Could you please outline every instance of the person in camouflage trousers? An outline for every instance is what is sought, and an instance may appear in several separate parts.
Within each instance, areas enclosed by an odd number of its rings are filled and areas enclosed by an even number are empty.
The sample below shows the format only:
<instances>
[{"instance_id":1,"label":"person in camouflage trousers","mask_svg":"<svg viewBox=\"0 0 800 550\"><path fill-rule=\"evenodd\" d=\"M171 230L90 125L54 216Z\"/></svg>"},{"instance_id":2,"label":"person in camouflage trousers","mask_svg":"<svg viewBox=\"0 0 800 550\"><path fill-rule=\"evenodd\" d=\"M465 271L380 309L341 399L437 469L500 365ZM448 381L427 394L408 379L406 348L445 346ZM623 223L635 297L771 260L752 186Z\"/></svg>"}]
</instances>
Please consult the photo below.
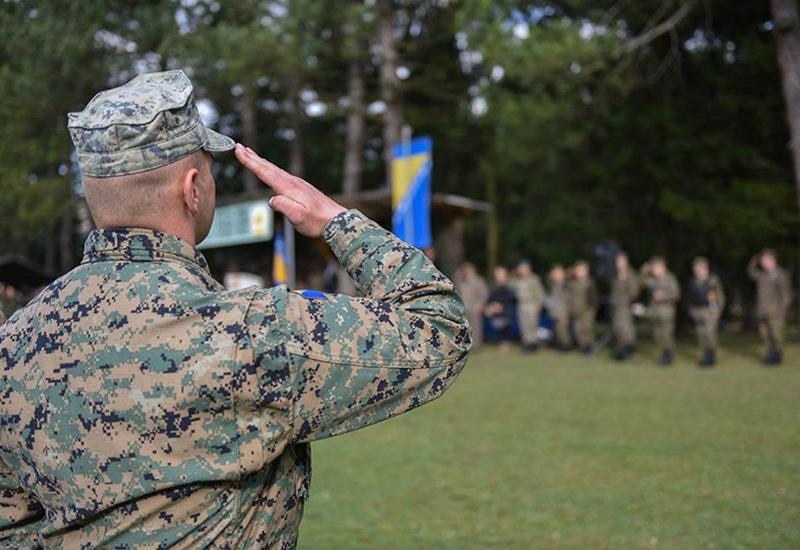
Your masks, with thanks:
<instances>
[{"instance_id":1,"label":"person in camouflage trousers","mask_svg":"<svg viewBox=\"0 0 800 550\"><path fill-rule=\"evenodd\" d=\"M98 228L87 237L82 264L54 282L0 329L0 546L14 548L294 548L311 477L310 442L356 430L415 408L441 396L463 368L471 345L463 304L450 281L418 250L402 242L357 211L346 210L309 184L201 124L188 78L180 70L140 76L123 86L97 94L81 113L70 115L69 125L83 175L87 201ZM208 234L216 205L211 154L235 148L236 158L276 193L269 203L307 237L322 237L356 283L363 297L295 292L284 287L227 291L210 275L206 261L194 246Z\"/></svg>"},{"instance_id":2,"label":"person in camouflage trousers","mask_svg":"<svg viewBox=\"0 0 800 550\"><path fill-rule=\"evenodd\" d=\"M573 326L577 346L582 353L589 354L593 352L594 334L594 323L598 306L598 297L596 284L590 276L590 270L587 262L580 260L574 264L571 270L571 276L568 283L568 293L569 313Z\"/></svg>"},{"instance_id":3,"label":"person in camouflage trousers","mask_svg":"<svg viewBox=\"0 0 800 550\"><path fill-rule=\"evenodd\" d=\"M476 349L483 344L483 313L486 306L489 294L489 289L485 279L479 274L474 264L470 263L465 263L459 271L459 273L455 280L457 288L463 298L472 335L473 349Z\"/></svg>"},{"instance_id":4,"label":"person in camouflage trousers","mask_svg":"<svg viewBox=\"0 0 800 550\"><path fill-rule=\"evenodd\" d=\"M515 293L517 302L517 314L524 350L530 352L536 351L538 347L538 338L539 318L545 297L545 292L540 279L533 271L530 263L526 261L520 261L515 269L515 276L511 282L511 286Z\"/></svg>"},{"instance_id":5,"label":"person in camouflage trousers","mask_svg":"<svg viewBox=\"0 0 800 550\"><path fill-rule=\"evenodd\" d=\"M611 283L610 293L612 330L615 342L614 357L619 360L627 360L633 353L635 348L636 334L632 308L633 303L640 292L641 287L638 275L631 267L626 253L620 252L615 258L615 275Z\"/></svg>"},{"instance_id":6,"label":"person in camouflage trousers","mask_svg":"<svg viewBox=\"0 0 800 550\"><path fill-rule=\"evenodd\" d=\"M718 276L710 272L710 268L708 260L702 257L696 257L693 262L693 277L689 284L688 290L690 307L688 311L695 325L699 344L703 351L703 355L699 362L700 366L706 368L713 367L716 363L716 358L718 343L718 333L719 321L725 306L725 296L723 286Z\"/></svg>"},{"instance_id":7,"label":"person in camouflage trousers","mask_svg":"<svg viewBox=\"0 0 800 550\"><path fill-rule=\"evenodd\" d=\"M650 301L647 313L653 324L654 340L662 352L658 362L660 366L668 366L672 364L673 358L675 323L677 304L680 298L680 288L676 278L668 269L665 259L659 257L654 257L642 267L642 283L648 289L650 296Z\"/></svg>"},{"instance_id":8,"label":"person in camouflage trousers","mask_svg":"<svg viewBox=\"0 0 800 550\"><path fill-rule=\"evenodd\" d=\"M566 271L562 265L555 265L551 269L548 275L549 283L549 290L545 303L549 313L553 320L555 336L554 342L560 351L566 351L570 349L571 341L569 326L569 307L568 292L566 282Z\"/></svg>"},{"instance_id":9,"label":"person in camouflage trousers","mask_svg":"<svg viewBox=\"0 0 800 550\"><path fill-rule=\"evenodd\" d=\"M768 249L753 257L748 264L748 275L756 283L757 291L757 303L756 312L759 330L765 345L766 353L763 361L766 366L776 366L782 364L785 326L786 317L793 298L790 281L786 272L779 266L776 253Z\"/></svg>"}]
</instances>

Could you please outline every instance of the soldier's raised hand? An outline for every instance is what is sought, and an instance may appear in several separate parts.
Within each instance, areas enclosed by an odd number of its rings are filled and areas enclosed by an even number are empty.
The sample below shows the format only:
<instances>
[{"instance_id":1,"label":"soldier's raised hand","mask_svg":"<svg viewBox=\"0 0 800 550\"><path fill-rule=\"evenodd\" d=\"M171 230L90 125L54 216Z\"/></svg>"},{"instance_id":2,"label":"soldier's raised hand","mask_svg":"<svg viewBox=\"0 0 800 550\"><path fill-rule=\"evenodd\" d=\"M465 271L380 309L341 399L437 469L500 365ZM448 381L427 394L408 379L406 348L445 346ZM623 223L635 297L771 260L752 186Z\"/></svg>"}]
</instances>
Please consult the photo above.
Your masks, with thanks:
<instances>
[{"instance_id":1,"label":"soldier's raised hand","mask_svg":"<svg viewBox=\"0 0 800 550\"><path fill-rule=\"evenodd\" d=\"M270 200L270 206L276 211L286 216L301 234L311 237L319 237L327 224L337 215L347 210L306 181L287 172L258 155L249 148L237 143L235 150L236 158L276 193Z\"/></svg>"}]
</instances>

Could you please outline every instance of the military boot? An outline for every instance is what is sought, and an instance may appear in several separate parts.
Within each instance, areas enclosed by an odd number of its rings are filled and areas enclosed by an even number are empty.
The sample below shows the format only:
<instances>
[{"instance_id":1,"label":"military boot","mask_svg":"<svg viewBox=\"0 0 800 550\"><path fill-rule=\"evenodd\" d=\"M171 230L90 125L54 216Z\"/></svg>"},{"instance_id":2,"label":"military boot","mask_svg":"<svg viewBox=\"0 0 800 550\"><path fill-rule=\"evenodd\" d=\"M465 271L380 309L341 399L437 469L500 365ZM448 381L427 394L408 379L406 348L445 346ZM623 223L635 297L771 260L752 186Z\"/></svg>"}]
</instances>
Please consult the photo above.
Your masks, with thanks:
<instances>
[{"instance_id":1,"label":"military boot","mask_svg":"<svg viewBox=\"0 0 800 550\"><path fill-rule=\"evenodd\" d=\"M665 349L660 357L658 361L658 365L663 367L667 367L672 365L673 361L673 357L672 350Z\"/></svg>"},{"instance_id":2,"label":"military boot","mask_svg":"<svg viewBox=\"0 0 800 550\"><path fill-rule=\"evenodd\" d=\"M781 361L781 354L774 350L770 350L767 354L763 360L764 366L770 367L774 367L779 365Z\"/></svg>"},{"instance_id":3,"label":"military boot","mask_svg":"<svg viewBox=\"0 0 800 550\"><path fill-rule=\"evenodd\" d=\"M703 368L710 368L714 366L716 362L715 351L711 349L706 349L702 358L699 363L699 366Z\"/></svg>"}]
</instances>

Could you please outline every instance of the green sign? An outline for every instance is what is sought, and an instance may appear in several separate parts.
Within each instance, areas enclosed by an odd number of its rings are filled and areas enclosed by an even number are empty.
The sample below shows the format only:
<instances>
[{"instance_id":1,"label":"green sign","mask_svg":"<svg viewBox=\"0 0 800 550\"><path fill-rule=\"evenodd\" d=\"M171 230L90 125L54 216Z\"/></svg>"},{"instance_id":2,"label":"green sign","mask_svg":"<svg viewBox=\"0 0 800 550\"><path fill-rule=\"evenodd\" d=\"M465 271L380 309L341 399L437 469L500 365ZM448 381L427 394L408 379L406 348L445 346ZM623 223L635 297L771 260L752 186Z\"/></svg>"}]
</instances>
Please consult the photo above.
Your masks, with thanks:
<instances>
[{"instance_id":1,"label":"green sign","mask_svg":"<svg viewBox=\"0 0 800 550\"><path fill-rule=\"evenodd\" d=\"M209 233L205 240L198 245L198 249L207 249L269 241L273 235L273 212L266 199L221 206L216 209L213 223Z\"/></svg>"}]
</instances>

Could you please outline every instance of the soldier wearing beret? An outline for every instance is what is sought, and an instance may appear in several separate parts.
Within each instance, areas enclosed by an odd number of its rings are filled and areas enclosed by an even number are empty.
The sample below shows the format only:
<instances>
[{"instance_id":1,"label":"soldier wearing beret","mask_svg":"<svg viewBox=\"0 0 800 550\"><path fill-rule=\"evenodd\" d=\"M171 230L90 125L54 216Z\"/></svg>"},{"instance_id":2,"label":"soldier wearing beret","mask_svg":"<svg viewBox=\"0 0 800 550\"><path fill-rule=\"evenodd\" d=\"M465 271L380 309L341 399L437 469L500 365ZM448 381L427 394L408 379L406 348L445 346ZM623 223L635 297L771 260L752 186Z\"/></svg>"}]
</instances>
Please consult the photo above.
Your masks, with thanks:
<instances>
[{"instance_id":1,"label":"soldier wearing beret","mask_svg":"<svg viewBox=\"0 0 800 550\"><path fill-rule=\"evenodd\" d=\"M777 255L771 250L767 249L752 258L748 265L748 275L756 283L757 293L757 303L756 312L759 330L765 345L766 351L763 362L767 366L776 366L781 364L782 360L786 316L792 301L792 290L788 275L778 264Z\"/></svg>"},{"instance_id":2,"label":"soldier wearing beret","mask_svg":"<svg viewBox=\"0 0 800 550\"><path fill-rule=\"evenodd\" d=\"M311 477L310 442L361 428L413 409L442 395L464 366L471 343L464 308L451 282L418 250L402 242L355 210L346 210L312 186L202 125L190 81L181 70L140 76L120 87L99 93L81 112L70 115L69 129L78 153L88 204L98 228L86 240L82 264L50 285L0 329L0 539L6 547L112 548L294 548ZM227 291L210 275L206 261L194 246L208 234L215 208L215 185L211 170L212 154L235 149L237 159L276 193L270 204L306 236L324 238L365 297L295 293L284 287Z\"/></svg>"}]
</instances>

